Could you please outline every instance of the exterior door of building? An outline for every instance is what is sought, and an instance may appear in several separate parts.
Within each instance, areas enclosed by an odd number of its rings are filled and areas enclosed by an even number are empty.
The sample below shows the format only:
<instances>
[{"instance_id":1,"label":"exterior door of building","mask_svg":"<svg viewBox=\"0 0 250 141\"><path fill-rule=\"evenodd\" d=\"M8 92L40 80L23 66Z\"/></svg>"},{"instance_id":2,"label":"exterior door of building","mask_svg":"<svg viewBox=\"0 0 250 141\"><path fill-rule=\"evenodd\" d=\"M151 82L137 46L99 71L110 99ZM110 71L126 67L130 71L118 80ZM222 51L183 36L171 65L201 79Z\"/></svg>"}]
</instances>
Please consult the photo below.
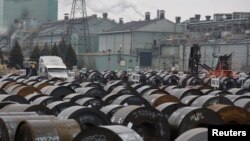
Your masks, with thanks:
<instances>
[{"instance_id":1,"label":"exterior door of building","mask_svg":"<svg viewBox=\"0 0 250 141\"><path fill-rule=\"evenodd\" d=\"M152 65L152 52L140 52L140 66L143 67L151 67Z\"/></svg>"}]
</instances>

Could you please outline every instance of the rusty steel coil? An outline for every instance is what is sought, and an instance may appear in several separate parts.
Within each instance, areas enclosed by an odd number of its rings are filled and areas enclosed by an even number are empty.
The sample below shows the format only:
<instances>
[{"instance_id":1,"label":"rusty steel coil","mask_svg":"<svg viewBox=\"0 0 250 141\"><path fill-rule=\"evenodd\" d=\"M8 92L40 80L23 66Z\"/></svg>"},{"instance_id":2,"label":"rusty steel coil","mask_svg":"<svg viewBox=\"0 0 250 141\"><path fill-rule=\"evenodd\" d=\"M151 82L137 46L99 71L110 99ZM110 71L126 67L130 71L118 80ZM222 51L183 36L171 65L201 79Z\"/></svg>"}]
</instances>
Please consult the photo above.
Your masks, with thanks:
<instances>
[{"instance_id":1,"label":"rusty steel coil","mask_svg":"<svg viewBox=\"0 0 250 141\"><path fill-rule=\"evenodd\" d=\"M233 105L234 105L232 101L231 103L231 100L223 96L217 96L207 95L203 95L205 96L201 96L197 98L192 102L191 106L194 107L204 107L204 108L209 106L211 105L218 104Z\"/></svg>"},{"instance_id":2,"label":"rusty steel coil","mask_svg":"<svg viewBox=\"0 0 250 141\"><path fill-rule=\"evenodd\" d=\"M81 129L79 125L75 120L49 119L47 120L27 120L22 122L18 128L16 132L15 140L22 141L45 141L43 140L50 141L72 141L81 131Z\"/></svg>"},{"instance_id":3,"label":"rusty steel coil","mask_svg":"<svg viewBox=\"0 0 250 141\"><path fill-rule=\"evenodd\" d=\"M203 85L203 80L199 78L195 77L190 77L187 81L185 86L192 86Z\"/></svg>"},{"instance_id":4,"label":"rusty steel coil","mask_svg":"<svg viewBox=\"0 0 250 141\"><path fill-rule=\"evenodd\" d=\"M37 105L23 104L12 104L8 105L4 107L1 110L0 108L0 112L35 112L39 114L40 115L52 115L52 114L51 110L46 107L41 105Z\"/></svg>"},{"instance_id":5,"label":"rusty steel coil","mask_svg":"<svg viewBox=\"0 0 250 141\"><path fill-rule=\"evenodd\" d=\"M228 90L226 90L234 95L242 95L248 92L247 91L247 90L239 88L232 88Z\"/></svg>"},{"instance_id":6,"label":"rusty steel coil","mask_svg":"<svg viewBox=\"0 0 250 141\"><path fill-rule=\"evenodd\" d=\"M100 99L98 99L90 97L85 97L80 99L79 99L75 101L75 103L81 105L82 106L91 107L99 109L105 105L105 102Z\"/></svg>"},{"instance_id":7,"label":"rusty steel coil","mask_svg":"<svg viewBox=\"0 0 250 141\"><path fill-rule=\"evenodd\" d=\"M191 129L206 125L221 125L223 124L223 120L221 118L217 113L212 110L206 108L188 107L184 107L177 110L173 113L171 115L168 120L172 130L171 138L174 139L186 131L187 131L190 129Z\"/></svg>"},{"instance_id":8,"label":"rusty steel coil","mask_svg":"<svg viewBox=\"0 0 250 141\"><path fill-rule=\"evenodd\" d=\"M6 88L4 87L6 86L10 83L14 84L16 82L10 81L1 81L0 84L0 89Z\"/></svg>"},{"instance_id":9,"label":"rusty steel coil","mask_svg":"<svg viewBox=\"0 0 250 141\"><path fill-rule=\"evenodd\" d=\"M72 141L143 141L143 140L138 133L137 133L133 130L127 127L118 125L114 125L112 126L105 126L97 127L89 129L84 130Z\"/></svg>"},{"instance_id":10,"label":"rusty steel coil","mask_svg":"<svg viewBox=\"0 0 250 141\"><path fill-rule=\"evenodd\" d=\"M187 88L183 88L179 89L174 89L168 92L172 95L175 96L180 99L184 98L186 96L192 95L196 95L199 96L204 95L200 90Z\"/></svg>"},{"instance_id":11,"label":"rusty steel coil","mask_svg":"<svg viewBox=\"0 0 250 141\"><path fill-rule=\"evenodd\" d=\"M103 107L99 110L102 111L110 120L111 118L116 111L121 108L125 106L119 105L108 105Z\"/></svg>"},{"instance_id":12,"label":"rusty steel coil","mask_svg":"<svg viewBox=\"0 0 250 141\"><path fill-rule=\"evenodd\" d=\"M22 104L29 104L29 101L28 101L24 98L20 96L16 95L0 95L0 102L5 102L9 101L10 102L14 102Z\"/></svg>"},{"instance_id":13,"label":"rusty steel coil","mask_svg":"<svg viewBox=\"0 0 250 141\"><path fill-rule=\"evenodd\" d=\"M51 96L62 99L67 95L71 93L75 93L76 92L72 89L68 87L64 86L46 86L48 87L44 87L41 91L42 93L46 95Z\"/></svg>"},{"instance_id":14,"label":"rusty steel coil","mask_svg":"<svg viewBox=\"0 0 250 141\"><path fill-rule=\"evenodd\" d=\"M54 119L58 119L54 116L39 116L35 113L31 113L23 114L22 113L13 115L13 114L9 113L11 114L1 115L0 119L1 135L1 141L14 141L17 130L18 127L20 123L26 120L41 120Z\"/></svg>"},{"instance_id":15,"label":"rusty steel coil","mask_svg":"<svg viewBox=\"0 0 250 141\"><path fill-rule=\"evenodd\" d=\"M166 75L163 79L163 83L162 81L163 85L171 86L174 85L178 85L179 80L180 78L178 76L174 75Z\"/></svg>"},{"instance_id":16,"label":"rusty steel coil","mask_svg":"<svg viewBox=\"0 0 250 141\"><path fill-rule=\"evenodd\" d=\"M88 87L82 88L83 87L75 89L76 93L78 93L85 96L86 97L91 97L100 99L104 97L106 94L106 93L103 89L92 87Z\"/></svg>"},{"instance_id":17,"label":"rusty steel coil","mask_svg":"<svg viewBox=\"0 0 250 141\"><path fill-rule=\"evenodd\" d=\"M194 100L198 98L200 96L194 95L188 95L190 96L186 96L183 98L181 100L182 103L187 105L190 106Z\"/></svg>"},{"instance_id":18,"label":"rusty steel coil","mask_svg":"<svg viewBox=\"0 0 250 141\"><path fill-rule=\"evenodd\" d=\"M82 129L86 129L86 128L98 126L105 125L110 125L111 123L109 118L102 112L96 109L87 107L79 106L72 106L62 111L58 116L59 118L64 119L75 119L80 125Z\"/></svg>"},{"instance_id":19,"label":"rusty steel coil","mask_svg":"<svg viewBox=\"0 0 250 141\"><path fill-rule=\"evenodd\" d=\"M33 93L38 92L36 89L36 88L28 86L21 86L14 88L12 92L9 94L14 95L18 95L24 97Z\"/></svg>"},{"instance_id":20,"label":"rusty steel coil","mask_svg":"<svg viewBox=\"0 0 250 141\"><path fill-rule=\"evenodd\" d=\"M168 141L170 138L170 128L167 121L162 113L152 108L150 108L139 106L129 106L118 109L114 114L111 119L112 123L117 124L128 126L129 126L138 133L142 136L145 141L157 140L158 141Z\"/></svg>"},{"instance_id":21,"label":"rusty steel coil","mask_svg":"<svg viewBox=\"0 0 250 141\"><path fill-rule=\"evenodd\" d=\"M19 104L15 102L5 101L7 102L0 102L0 109L1 109L6 106L12 104Z\"/></svg>"},{"instance_id":22,"label":"rusty steel coil","mask_svg":"<svg viewBox=\"0 0 250 141\"><path fill-rule=\"evenodd\" d=\"M76 106L77 104L69 102L60 101L57 101L53 102L47 105L46 107L48 107L52 112L55 116L56 116L65 109L73 106Z\"/></svg>"},{"instance_id":23,"label":"rusty steel coil","mask_svg":"<svg viewBox=\"0 0 250 141\"><path fill-rule=\"evenodd\" d=\"M234 102L234 105L245 109L249 112L250 112L250 99L244 98L246 99L240 99Z\"/></svg>"},{"instance_id":24,"label":"rusty steel coil","mask_svg":"<svg viewBox=\"0 0 250 141\"><path fill-rule=\"evenodd\" d=\"M89 87L102 88L101 84L100 83L88 82L83 82L85 83L81 83L80 86L83 87Z\"/></svg>"},{"instance_id":25,"label":"rusty steel coil","mask_svg":"<svg viewBox=\"0 0 250 141\"><path fill-rule=\"evenodd\" d=\"M31 102L40 97L47 96L39 93L34 93L26 96L25 95L25 99L29 101L30 102Z\"/></svg>"},{"instance_id":26,"label":"rusty steel coil","mask_svg":"<svg viewBox=\"0 0 250 141\"><path fill-rule=\"evenodd\" d=\"M242 108L235 106L229 105L215 104L217 105L212 105L208 107L210 109L214 111L219 114L225 125L226 124L249 124L250 122L250 115L248 111Z\"/></svg>"},{"instance_id":27,"label":"rusty steel coil","mask_svg":"<svg viewBox=\"0 0 250 141\"><path fill-rule=\"evenodd\" d=\"M233 102L234 102L241 99L249 98L250 100L250 95L225 95L225 97L229 99Z\"/></svg>"},{"instance_id":28,"label":"rusty steel coil","mask_svg":"<svg viewBox=\"0 0 250 141\"><path fill-rule=\"evenodd\" d=\"M216 91L212 91L208 93L208 95L219 96L233 95L227 91L215 90Z\"/></svg>"},{"instance_id":29,"label":"rusty steel coil","mask_svg":"<svg viewBox=\"0 0 250 141\"><path fill-rule=\"evenodd\" d=\"M11 81L11 82L3 85L3 89L6 93L7 91L7 89L12 86L16 84L16 82Z\"/></svg>"},{"instance_id":30,"label":"rusty steel coil","mask_svg":"<svg viewBox=\"0 0 250 141\"><path fill-rule=\"evenodd\" d=\"M173 102L181 103L180 102L180 100L174 96L170 95L162 94L153 94L151 95L143 97L150 103L152 107L156 107L164 103Z\"/></svg>"},{"instance_id":31,"label":"rusty steel coil","mask_svg":"<svg viewBox=\"0 0 250 141\"><path fill-rule=\"evenodd\" d=\"M143 93L141 93L142 96L145 97L143 96L148 96L154 94L167 94L165 95L169 94L165 91L160 89L150 89L148 90Z\"/></svg>"},{"instance_id":32,"label":"rusty steel coil","mask_svg":"<svg viewBox=\"0 0 250 141\"><path fill-rule=\"evenodd\" d=\"M13 84L11 83L10 82L7 86L6 85L4 90L9 94L11 94L12 91L16 88L22 86L26 86L24 84L16 83ZM9 85L11 84L12 84L13 85Z\"/></svg>"},{"instance_id":33,"label":"rusty steel coil","mask_svg":"<svg viewBox=\"0 0 250 141\"><path fill-rule=\"evenodd\" d=\"M177 138L176 137L175 141L208 141L208 129L206 128L193 128L195 129L191 129L187 131L182 134Z\"/></svg>"},{"instance_id":34,"label":"rusty steel coil","mask_svg":"<svg viewBox=\"0 0 250 141\"><path fill-rule=\"evenodd\" d=\"M139 96L131 95L122 95L113 100L112 105L135 105L142 106L142 105L147 107L151 107L150 103L146 100L143 98Z\"/></svg>"},{"instance_id":35,"label":"rusty steel coil","mask_svg":"<svg viewBox=\"0 0 250 141\"><path fill-rule=\"evenodd\" d=\"M234 79L229 77L222 77L220 80L220 89L222 90L226 90L237 87L237 85Z\"/></svg>"},{"instance_id":36,"label":"rusty steel coil","mask_svg":"<svg viewBox=\"0 0 250 141\"><path fill-rule=\"evenodd\" d=\"M157 110L163 113L167 120L171 115L172 113L176 111L176 110L186 106L186 105L182 103L172 102L167 102L169 103L164 103L156 107Z\"/></svg>"}]
</instances>

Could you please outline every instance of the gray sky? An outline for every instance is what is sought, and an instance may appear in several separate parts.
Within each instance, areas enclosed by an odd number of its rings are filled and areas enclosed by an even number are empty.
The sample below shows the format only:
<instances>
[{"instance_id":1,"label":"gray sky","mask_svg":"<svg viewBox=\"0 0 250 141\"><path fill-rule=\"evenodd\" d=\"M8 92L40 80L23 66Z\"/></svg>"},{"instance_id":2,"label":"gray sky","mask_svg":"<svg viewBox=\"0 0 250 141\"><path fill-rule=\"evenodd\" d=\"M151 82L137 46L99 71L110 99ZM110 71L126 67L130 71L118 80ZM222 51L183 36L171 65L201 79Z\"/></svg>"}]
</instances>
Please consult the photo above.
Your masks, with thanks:
<instances>
[{"instance_id":1,"label":"gray sky","mask_svg":"<svg viewBox=\"0 0 250 141\"><path fill-rule=\"evenodd\" d=\"M120 17L124 18L125 22L129 21L134 20L144 19L143 14L147 11L151 12L151 17L155 19L157 9L162 9L166 11L166 18L174 21L175 16L182 16L182 21L188 19L196 14L201 14L201 18L205 20L205 15L212 15L215 13L221 13L244 12L250 12L250 0L86 0L87 5L87 9L88 15L97 14L100 16L102 15L102 12L109 12L109 18L114 19L117 21ZM59 0L59 19L62 19L64 13L70 13L71 6L72 0Z\"/></svg>"}]
</instances>

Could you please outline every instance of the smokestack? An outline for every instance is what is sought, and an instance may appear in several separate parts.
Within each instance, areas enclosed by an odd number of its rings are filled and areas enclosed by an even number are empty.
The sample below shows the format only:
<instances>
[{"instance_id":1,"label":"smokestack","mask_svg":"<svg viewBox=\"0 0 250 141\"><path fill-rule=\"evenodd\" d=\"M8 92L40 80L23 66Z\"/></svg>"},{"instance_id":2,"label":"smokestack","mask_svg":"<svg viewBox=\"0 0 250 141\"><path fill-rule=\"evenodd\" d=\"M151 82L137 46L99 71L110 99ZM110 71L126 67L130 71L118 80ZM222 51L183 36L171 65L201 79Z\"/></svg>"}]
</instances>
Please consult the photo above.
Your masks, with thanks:
<instances>
[{"instance_id":1,"label":"smokestack","mask_svg":"<svg viewBox=\"0 0 250 141\"><path fill-rule=\"evenodd\" d=\"M68 20L69 19L69 15L70 14L66 13L64 15L64 20Z\"/></svg>"},{"instance_id":2,"label":"smokestack","mask_svg":"<svg viewBox=\"0 0 250 141\"><path fill-rule=\"evenodd\" d=\"M157 19L161 18L160 17L160 10L158 8L157 13Z\"/></svg>"},{"instance_id":3,"label":"smokestack","mask_svg":"<svg viewBox=\"0 0 250 141\"><path fill-rule=\"evenodd\" d=\"M165 19L165 11L164 10L160 10L160 19Z\"/></svg>"},{"instance_id":4,"label":"smokestack","mask_svg":"<svg viewBox=\"0 0 250 141\"><path fill-rule=\"evenodd\" d=\"M150 12L146 12L145 15L145 20L148 21L150 20Z\"/></svg>"},{"instance_id":5,"label":"smokestack","mask_svg":"<svg viewBox=\"0 0 250 141\"><path fill-rule=\"evenodd\" d=\"M204 16L206 17L206 21L210 21L211 17L210 15L206 15L208 16Z\"/></svg>"},{"instance_id":6,"label":"smokestack","mask_svg":"<svg viewBox=\"0 0 250 141\"><path fill-rule=\"evenodd\" d=\"M176 23L180 23L181 19L181 17L175 17Z\"/></svg>"},{"instance_id":7,"label":"smokestack","mask_svg":"<svg viewBox=\"0 0 250 141\"><path fill-rule=\"evenodd\" d=\"M195 20L197 21L201 21L200 20L201 15L200 14L196 14L195 16Z\"/></svg>"},{"instance_id":8,"label":"smokestack","mask_svg":"<svg viewBox=\"0 0 250 141\"><path fill-rule=\"evenodd\" d=\"M123 18L119 18L119 24L124 24Z\"/></svg>"},{"instance_id":9,"label":"smokestack","mask_svg":"<svg viewBox=\"0 0 250 141\"><path fill-rule=\"evenodd\" d=\"M106 19L108 18L108 13L103 13L103 18Z\"/></svg>"}]
</instances>

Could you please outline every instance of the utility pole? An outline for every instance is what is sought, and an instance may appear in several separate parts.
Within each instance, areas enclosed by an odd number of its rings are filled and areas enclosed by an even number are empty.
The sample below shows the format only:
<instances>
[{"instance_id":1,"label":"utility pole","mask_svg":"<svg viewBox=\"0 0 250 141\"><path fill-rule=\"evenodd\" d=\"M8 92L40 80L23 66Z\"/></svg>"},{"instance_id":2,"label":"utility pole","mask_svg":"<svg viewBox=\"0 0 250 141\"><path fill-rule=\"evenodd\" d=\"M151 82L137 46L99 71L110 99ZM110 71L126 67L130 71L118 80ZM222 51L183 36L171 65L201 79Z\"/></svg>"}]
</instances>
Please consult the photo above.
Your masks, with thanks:
<instances>
[{"instance_id":1,"label":"utility pole","mask_svg":"<svg viewBox=\"0 0 250 141\"><path fill-rule=\"evenodd\" d=\"M67 40L68 44L71 44L71 40L72 34L73 32L77 32L81 34L83 39L79 39L83 41L82 47L84 48L86 52L89 52L91 49L91 42L89 28L87 15L86 4L85 0L73 0L72 5L70 17L70 19L68 23L69 27ZM78 19L77 16L80 16Z\"/></svg>"}]
</instances>

